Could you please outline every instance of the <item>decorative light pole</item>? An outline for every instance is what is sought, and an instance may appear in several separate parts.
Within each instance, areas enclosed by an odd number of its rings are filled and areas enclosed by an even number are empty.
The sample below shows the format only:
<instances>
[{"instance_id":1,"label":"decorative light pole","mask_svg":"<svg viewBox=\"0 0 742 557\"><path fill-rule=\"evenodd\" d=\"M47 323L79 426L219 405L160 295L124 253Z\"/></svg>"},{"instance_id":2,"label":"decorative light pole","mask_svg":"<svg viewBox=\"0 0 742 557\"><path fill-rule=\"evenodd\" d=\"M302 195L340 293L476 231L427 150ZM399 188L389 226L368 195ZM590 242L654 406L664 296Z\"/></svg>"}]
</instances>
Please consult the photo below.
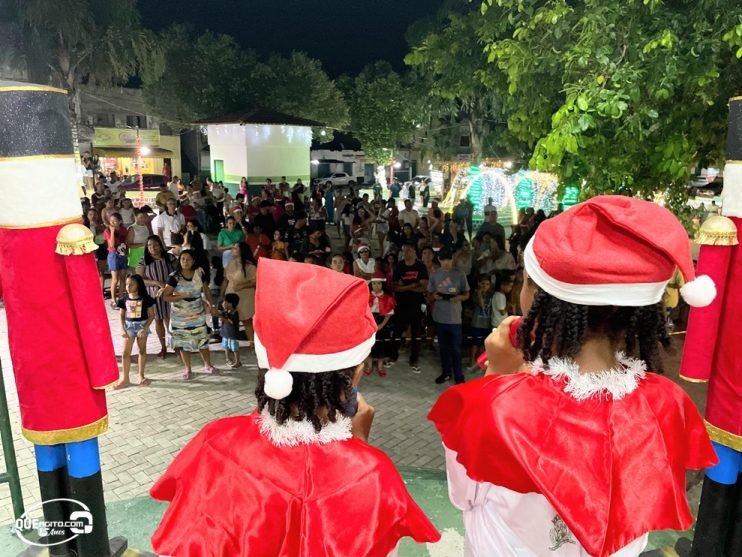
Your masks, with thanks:
<instances>
[{"instance_id":1,"label":"decorative light pole","mask_svg":"<svg viewBox=\"0 0 742 557\"><path fill-rule=\"evenodd\" d=\"M139 207L141 208L145 204L144 200L144 196L143 179L141 170L142 164L142 151L141 140L139 131L139 127L137 125L136 130L136 138L135 142L136 160L136 167L138 184L139 196Z\"/></svg>"}]
</instances>

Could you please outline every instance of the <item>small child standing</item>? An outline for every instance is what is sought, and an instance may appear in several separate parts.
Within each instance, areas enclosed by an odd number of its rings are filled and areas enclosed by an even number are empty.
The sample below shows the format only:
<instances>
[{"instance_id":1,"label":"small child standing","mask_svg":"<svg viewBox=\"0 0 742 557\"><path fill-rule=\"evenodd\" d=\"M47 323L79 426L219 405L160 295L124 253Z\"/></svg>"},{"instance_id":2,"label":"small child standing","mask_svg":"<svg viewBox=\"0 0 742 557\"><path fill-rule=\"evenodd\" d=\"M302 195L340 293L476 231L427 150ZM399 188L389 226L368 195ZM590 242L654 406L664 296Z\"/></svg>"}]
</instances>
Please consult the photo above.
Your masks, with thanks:
<instances>
[{"instance_id":1,"label":"small child standing","mask_svg":"<svg viewBox=\"0 0 742 557\"><path fill-rule=\"evenodd\" d=\"M470 324L471 338L469 365L470 374L479 371L479 366L476 360L477 356L484 351L484 340L488 336L492 329L491 322L493 297L490 296L491 282L489 275L481 275L478 280L477 287L472 296L473 310Z\"/></svg>"},{"instance_id":2,"label":"small child standing","mask_svg":"<svg viewBox=\"0 0 742 557\"><path fill-rule=\"evenodd\" d=\"M287 244L283 241L281 231L279 230L275 230L271 250L271 258L277 260L287 260Z\"/></svg>"},{"instance_id":3,"label":"small child standing","mask_svg":"<svg viewBox=\"0 0 742 557\"><path fill-rule=\"evenodd\" d=\"M120 310L120 317L122 329L121 334L125 341L122 359L122 366L123 378L115 385L116 389L124 388L130 384L129 378L133 345L136 341L139 350L138 365L138 379L139 385L147 385L151 382L144 375L147 353L147 338L150 326L155 317L155 300L148 295L143 278L136 273L126 279L126 294L115 303Z\"/></svg>"},{"instance_id":4,"label":"small child standing","mask_svg":"<svg viewBox=\"0 0 742 557\"><path fill-rule=\"evenodd\" d=\"M241 368L241 363L239 353L239 344L237 338L240 323L239 316L237 309L240 299L236 293L229 293L225 295L221 313L221 328L222 346L225 350L226 354L226 361L228 366L234 369Z\"/></svg>"},{"instance_id":5,"label":"small child standing","mask_svg":"<svg viewBox=\"0 0 742 557\"><path fill-rule=\"evenodd\" d=\"M370 375L375 364L379 377L385 377L384 360L390 353L391 328L389 322L393 315L396 303L393 297L384 291L386 279L383 273L376 272L369 281L370 294L369 299L370 308L378 328L376 336L376 342L371 350L370 357L372 365L366 368L365 374Z\"/></svg>"}]
</instances>

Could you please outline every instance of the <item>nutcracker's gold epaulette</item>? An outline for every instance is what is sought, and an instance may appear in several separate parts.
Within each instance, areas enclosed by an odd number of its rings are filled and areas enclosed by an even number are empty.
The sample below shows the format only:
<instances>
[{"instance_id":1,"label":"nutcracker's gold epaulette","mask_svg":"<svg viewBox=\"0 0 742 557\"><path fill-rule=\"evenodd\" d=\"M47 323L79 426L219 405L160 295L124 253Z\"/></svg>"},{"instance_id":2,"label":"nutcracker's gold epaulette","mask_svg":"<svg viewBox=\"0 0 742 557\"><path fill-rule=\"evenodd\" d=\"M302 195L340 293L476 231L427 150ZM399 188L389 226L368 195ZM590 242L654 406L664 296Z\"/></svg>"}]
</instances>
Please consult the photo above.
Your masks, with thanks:
<instances>
[{"instance_id":1,"label":"nutcracker's gold epaulette","mask_svg":"<svg viewBox=\"0 0 742 557\"><path fill-rule=\"evenodd\" d=\"M700 245L729 246L739 245L736 226L733 221L725 216L715 215L708 218L701 227L694 241Z\"/></svg>"},{"instance_id":2,"label":"nutcracker's gold epaulette","mask_svg":"<svg viewBox=\"0 0 742 557\"><path fill-rule=\"evenodd\" d=\"M65 225L59 232L56 239L57 244L55 252L65 256L72 255L81 255L95 251L98 247L95 243L93 234L89 228L79 223Z\"/></svg>"}]
</instances>

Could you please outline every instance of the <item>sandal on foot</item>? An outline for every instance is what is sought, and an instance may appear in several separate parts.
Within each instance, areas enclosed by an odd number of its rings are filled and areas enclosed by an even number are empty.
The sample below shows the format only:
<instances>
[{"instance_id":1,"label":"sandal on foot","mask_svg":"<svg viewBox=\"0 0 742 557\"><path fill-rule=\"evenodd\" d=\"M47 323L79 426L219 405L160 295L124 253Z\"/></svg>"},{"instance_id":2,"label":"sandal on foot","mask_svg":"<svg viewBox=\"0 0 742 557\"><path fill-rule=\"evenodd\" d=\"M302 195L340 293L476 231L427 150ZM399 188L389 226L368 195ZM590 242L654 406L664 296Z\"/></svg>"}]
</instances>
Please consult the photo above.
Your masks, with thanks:
<instances>
[{"instance_id":1,"label":"sandal on foot","mask_svg":"<svg viewBox=\"0 0 742 557\"><path fill-rule=\"evenodd\" d=\"M182 374L182 379L187 381L191 379L192 377L192 372L189 370L185 370Z\"/></svg>"},{"instance_id":2,"label":"sandal on foot","mask_svg":"<svg viewBox=\"0 0 742 557\"><path fill-rule=\"evenodd\" d=\"M386 375L386 371L383 367L379 369L378 370L378 375L381 377L385 377Z\"/></svg>"},{"instance_id":3,"label":"sandal on foot","mask_svg":"<svg viewBox=\"0 0 742 557\"><path fill-rule=\"evenodd\" d=\"M213 366L205 366L204 369L205 373L212 375L219 375L221 371Z\"/></svg>"},{"instance_id":4,"label":"sandal on foot","mask_svg":"<svg viewBox=\"0 0 742 557\"><path fill-rule=\"evenodd\" d=\"M150 384L151 383L150 379L149 379L145 377L140 379L138 384L141 386L146 386Z\"/></svg>"}]
</instances>

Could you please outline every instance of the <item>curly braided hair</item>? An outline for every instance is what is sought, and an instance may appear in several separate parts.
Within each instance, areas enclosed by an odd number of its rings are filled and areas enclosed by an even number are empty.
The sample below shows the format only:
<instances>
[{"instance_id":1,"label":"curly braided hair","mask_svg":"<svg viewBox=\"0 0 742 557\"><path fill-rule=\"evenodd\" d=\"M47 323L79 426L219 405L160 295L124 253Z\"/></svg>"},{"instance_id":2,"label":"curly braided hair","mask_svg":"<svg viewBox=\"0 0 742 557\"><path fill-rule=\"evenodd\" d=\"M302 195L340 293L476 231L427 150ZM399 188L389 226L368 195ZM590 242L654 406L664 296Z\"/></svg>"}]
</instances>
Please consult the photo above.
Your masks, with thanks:
<instances>
[{"instance_id":1,"label":"curly braided hair","mask_svg":"<svg viewBox=\"0 0 742 557\"><path fill-rule=\"evenodd\" d=\"M646 362L649 370L660 373L664 372L659 346L669 347L670 342L667 330L664 306L660 303L649 306L633 307L603 306L586 306L563 301L539 289L535 295L529 314L522 320L517 333L517 342L529 362L540 357L545 363L554 356L572 358L578 354L586 340L592 336L606 336L619 348L623 343L623 349L628 356L637 357Z\"/></svg>"},{"instance_id":2,"label":"curly braided hair","mask_svg":"<svg viewBox=\"0 0 742 557\"><path fill-rule=\"evenodd\" d=\"M286 398L279 400L272 399L266 395L264 390L266 370L260 369L255 394L257 399L259 411L263 411L267 406L268 411L280 425L289 420L299 421L310 420L316 432L321 431L322 421L318 413L320 408L327 408L327 419L331 422L336 422L339 414L344 416L343 401L352 397L352 383L355 367L336 371L317 373L291 372L293 379L293 387L291 392Z\"/></svg>"}]
</instances>

